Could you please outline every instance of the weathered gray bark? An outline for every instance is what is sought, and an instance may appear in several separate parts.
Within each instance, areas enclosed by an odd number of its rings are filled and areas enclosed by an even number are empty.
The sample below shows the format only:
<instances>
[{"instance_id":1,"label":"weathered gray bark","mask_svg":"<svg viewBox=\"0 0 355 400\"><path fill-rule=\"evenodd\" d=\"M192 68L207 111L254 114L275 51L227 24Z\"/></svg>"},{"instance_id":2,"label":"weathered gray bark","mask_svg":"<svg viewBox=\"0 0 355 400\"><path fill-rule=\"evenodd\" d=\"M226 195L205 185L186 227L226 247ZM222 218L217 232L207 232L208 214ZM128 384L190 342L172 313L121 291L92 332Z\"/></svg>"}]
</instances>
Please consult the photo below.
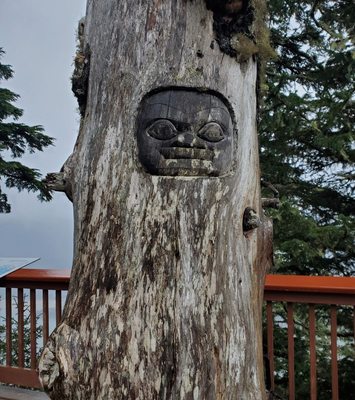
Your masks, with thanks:
<instances>
[{"instance_id":1,"label":"weathered gray bark","mask_svg":"<svg viewBox=\"0 0 355 400\"><path fill-rule=\"evenodd\" d=\"M167 0L142 1L88 0L84 44L90 47L90 77L86 107L76 146L64 169L66 186L70 183L75 215L75 250L71 282L62 322L52 335L40 362L41 379L52 399L227 399L256 400L265 398L261 337L261 309L264 277L269 257L269 227L264 218L259 228L243 233L243 213L248 206L262 215L259 182L258 149L256 127L256 64L251 58L242 65L221 50L214 40L213 13L206 8L205 1ZM139 104L145 94L160 87L186 87L219 92L230 102L238 131L235 135L234 164L230 172L220 177L184 177L154 176L144 171L138 159L136 137L136 121Z\"/></svg>"}]
</instances>

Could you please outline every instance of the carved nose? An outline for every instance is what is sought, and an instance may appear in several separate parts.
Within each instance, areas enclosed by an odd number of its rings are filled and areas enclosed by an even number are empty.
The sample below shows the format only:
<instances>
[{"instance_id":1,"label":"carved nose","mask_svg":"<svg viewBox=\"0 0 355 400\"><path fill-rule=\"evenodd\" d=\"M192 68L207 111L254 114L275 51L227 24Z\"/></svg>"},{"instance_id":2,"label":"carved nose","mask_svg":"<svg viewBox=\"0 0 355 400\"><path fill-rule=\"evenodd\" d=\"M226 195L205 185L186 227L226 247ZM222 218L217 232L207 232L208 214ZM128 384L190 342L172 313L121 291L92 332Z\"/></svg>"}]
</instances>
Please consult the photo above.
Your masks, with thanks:
<instances>
[{"instance_id":1,"label":"carved nose","mask_svg":"<svg viewBox=\"0 0 355 400\"><path fill-rule=\"evenodd\" d=\"M194 145L195 138L193 134L190 132L184 132L186 133L182 133L178 134L177 139L177 143L174 144L178 147L193 147Z\"/></svg>"}]
</instances>

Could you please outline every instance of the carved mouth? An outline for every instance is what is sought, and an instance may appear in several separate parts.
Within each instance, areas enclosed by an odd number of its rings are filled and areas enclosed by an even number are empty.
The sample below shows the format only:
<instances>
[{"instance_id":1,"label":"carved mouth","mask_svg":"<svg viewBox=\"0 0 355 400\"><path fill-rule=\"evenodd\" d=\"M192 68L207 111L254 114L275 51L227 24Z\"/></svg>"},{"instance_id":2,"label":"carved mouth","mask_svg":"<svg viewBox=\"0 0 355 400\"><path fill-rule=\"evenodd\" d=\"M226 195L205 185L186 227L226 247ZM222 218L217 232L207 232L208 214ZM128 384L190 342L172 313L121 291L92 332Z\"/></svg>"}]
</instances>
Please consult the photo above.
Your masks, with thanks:
<instances>
[{"instance_id":1,"label":"carved mouth","mask_svg":"<svg viewBox=\"0 0 355 400\"><path fill-rule=\"evenodd\" d=\"M159 168L161 172L165 174L174 176L179 175L188 176L215 175L215 169L212 161L207 160L195 159L165 159L161 161Z\"/></svg>"},{"instance_id":2,"label":"carved mouth","mask_svg":"<svg viewBox=\"0 0 355 400\"><path fill-rule=\"evenodd\" d=\"M193 148L181 147L164 147L160 149L160 153L162 154L165 159L195 159L200 160L213 161L214 156L213 151L206 149Z\"/></svg>"}]
</instances>

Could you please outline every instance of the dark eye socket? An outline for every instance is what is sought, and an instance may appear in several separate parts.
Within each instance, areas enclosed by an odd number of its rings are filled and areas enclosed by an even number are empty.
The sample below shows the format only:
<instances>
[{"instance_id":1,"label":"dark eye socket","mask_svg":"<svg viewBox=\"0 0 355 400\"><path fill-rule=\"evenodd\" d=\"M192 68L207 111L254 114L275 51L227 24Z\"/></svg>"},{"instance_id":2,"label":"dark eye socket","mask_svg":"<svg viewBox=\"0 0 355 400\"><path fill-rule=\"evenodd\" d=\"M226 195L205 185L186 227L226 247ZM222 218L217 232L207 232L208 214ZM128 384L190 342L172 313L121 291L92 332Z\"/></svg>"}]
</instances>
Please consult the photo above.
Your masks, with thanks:
<instances>
[{"instance_id":1,"label":"dark eye socket","mask_svg":"<svg viewBox=\"0 0 355 400\"><path fill-rule=\"evenodd\" d=\"M199 130L198 135L201 138L207 141L212 142L218 142L224 139L224 133L223 129L218 123L214 122L210 122L205 125Z\"/></svg>"},{"instance_id":2,"label":"dark eye socket","mask_svg":"<svg viewBox=\"0 0 355 400\"><path fill-rule=\"evenodd\" d=\"M147 128L146 132L152 137L159 140L166 140L171 139L177 135L177 132L175 126L168 120L161 119L154 122Z\"/></svg>"}]
</instances>

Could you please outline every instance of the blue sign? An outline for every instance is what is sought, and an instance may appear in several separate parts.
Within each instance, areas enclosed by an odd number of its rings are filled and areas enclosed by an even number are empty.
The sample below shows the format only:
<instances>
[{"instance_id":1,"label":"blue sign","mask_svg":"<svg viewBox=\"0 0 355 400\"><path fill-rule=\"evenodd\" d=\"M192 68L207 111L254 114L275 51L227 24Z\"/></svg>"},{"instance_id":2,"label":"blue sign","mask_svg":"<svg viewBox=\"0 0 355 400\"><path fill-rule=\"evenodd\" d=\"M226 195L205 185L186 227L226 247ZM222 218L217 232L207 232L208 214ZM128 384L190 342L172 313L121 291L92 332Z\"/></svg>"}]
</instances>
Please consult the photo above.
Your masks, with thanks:
<instances>
[{"instance_id":1,"label":"blue sign","mask_svg":"<svg viewBox=\"0 0 355 400\"><path fill-rule=\"evenodd\" d=\"M30 264L34 262L39 260L41 258L0 258L0 278L1 278L9 274Z\"/></svg>"}]
</instances>

